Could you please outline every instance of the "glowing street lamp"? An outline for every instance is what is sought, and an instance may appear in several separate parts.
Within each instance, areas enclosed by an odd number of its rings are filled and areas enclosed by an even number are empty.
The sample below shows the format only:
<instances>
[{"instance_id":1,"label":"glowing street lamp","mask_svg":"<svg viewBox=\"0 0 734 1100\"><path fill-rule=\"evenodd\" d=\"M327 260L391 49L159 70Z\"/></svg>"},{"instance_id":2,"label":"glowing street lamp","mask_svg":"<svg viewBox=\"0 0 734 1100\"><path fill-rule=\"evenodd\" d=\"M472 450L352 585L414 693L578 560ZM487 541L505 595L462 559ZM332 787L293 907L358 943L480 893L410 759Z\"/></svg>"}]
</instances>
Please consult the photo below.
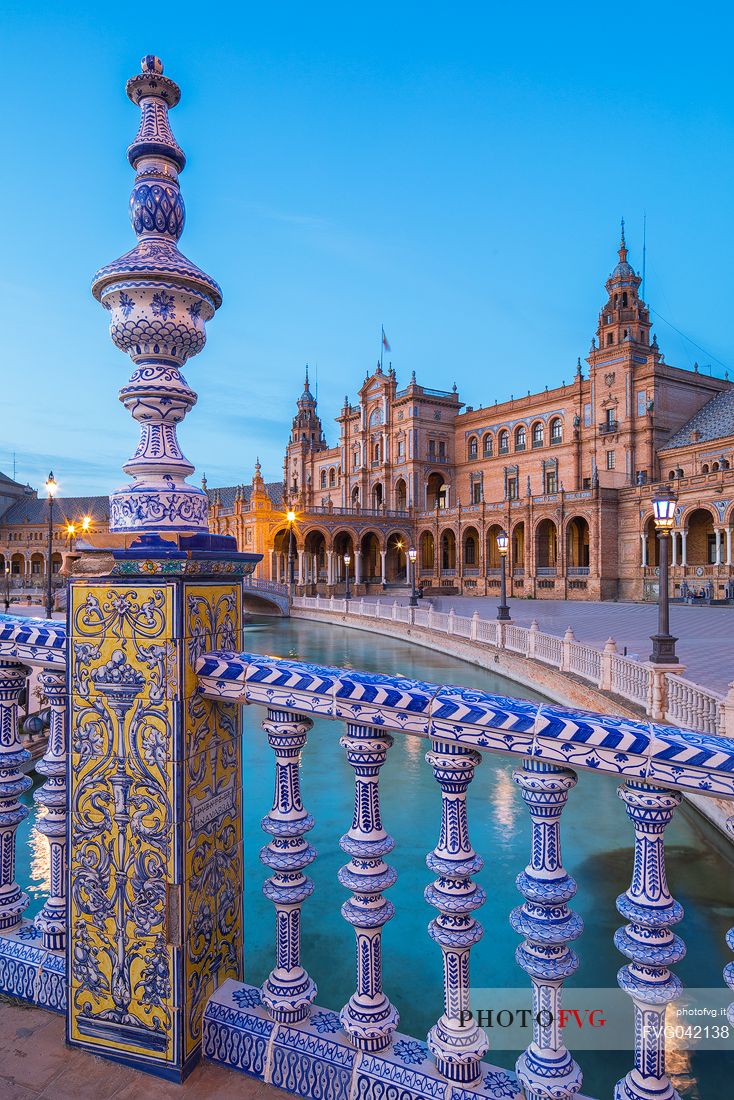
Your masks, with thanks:
<instances>
[{"instance_id":1,"label":"glowing street lamp","mask_svg":"<svg viewBox=\"0 0 734 1100\"><path fill-rule=\"evenodd\" d=\"M294 568L295 557L294 550L293 527L296 517L295 511L292 508L287 511L286 517L289 529L289 550L288 554L289 564L289 594L292 600L295 593Z\"/></svg>"},{"instance_id":2,"label":"glowing street lamp","mask_svg":"<svg viewBox=\"0 0 734 1100\"><path fill-rule=\"evenodd\" d=\"M350 579L349 568L351 561L351 555L347 553L343 555L343 560L345 567L345 579L346 583L345 600L349 601L351 599L350 586Z\"/></svg>"},{"instance_id":3,"label":"glowing street lamp","mask_svg":"<svg viewBox=\"0 0 734 1100\"><path fill-rule=\"evenodd\" d=\"M497 614L497 620L502 621L510 621L510 613L506 598L506 561L509 545L509 538L505 531L501 531L496 538L497 545L501 560L500 582L501 590L501 596Z\"/></svg>"},{"instance_id":4,"label":"glowing street lamp","mask_svg":"<svg viewBox=\"0 0 734 1100\"><path fill-rule=\"evenodd\" d=\"M54 478L52 470L45 484L48 497L49 510L48 513L48 536L47 559L47 580L46 603L46 617L51 619L53 610L52 571L53 537L53 510L54 496L58 491L59 487Z\"/></svg>"},{"instance_id":5,"label":"glowing street lamp","mask_svg":"<svg viewBox=\"0 0 734 1100\"><path fill-rule=\"evenodd\" d=\"M412 590L411 592L410 603L410 607L417 607L416 576L416 572L417 550L412 547L408 551L408 557L410 562Z\"/></svg>"},{"instance_id":6,"label":"glowing street lamp","mask_svg":"<svg viewBox=\"0 0 734 1100\"><path fill-rule=\"evenodd\" d=\"M675 651L677 638L670 634L669 616L668 567L670 534L674 525L677 496L664 484L654 494L652 500L654 522L659 542L659 584L658 607L658 632L650 637L654 647L649 660L654 663L671 664L680 663Z\"/></svg>"}]
</instances>

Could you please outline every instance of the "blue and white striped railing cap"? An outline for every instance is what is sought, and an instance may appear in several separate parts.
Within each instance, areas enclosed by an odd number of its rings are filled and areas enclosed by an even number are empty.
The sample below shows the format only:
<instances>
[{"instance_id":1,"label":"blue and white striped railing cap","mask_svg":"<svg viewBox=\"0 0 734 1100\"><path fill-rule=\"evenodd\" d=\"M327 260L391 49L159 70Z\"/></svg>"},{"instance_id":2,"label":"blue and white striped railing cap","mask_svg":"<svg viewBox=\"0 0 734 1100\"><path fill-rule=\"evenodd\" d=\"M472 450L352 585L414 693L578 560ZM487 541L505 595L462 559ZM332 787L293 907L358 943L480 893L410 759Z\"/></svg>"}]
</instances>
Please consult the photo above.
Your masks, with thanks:
<instances>
[{"instance_id":1,"label":"blue and white striped railing cap","mask_svg":"<svg viewBox=\"0 0 734 1100\"><path fill-rule=\"evenodd\" d=\"M66 666L66 642L67 634L65 621L43 619L5 614L0 614L0 660L15 660L35 665L61 668Z\"/></svg>"},{"instance_id":2,"label":"blue and white striped railing cap","mask_svg":"<svg viewBox=\"0 0 734 1100\"><path fill-rule=\"evenodd\" d=\"M246 703L255 703L304 714L317 715L459 743L473 748L538 759L561 766L586 769L734 800L734 741L672 726L611 716L496 695L487 692L244 653L217 651L200 656L196 666L201 690L209 697Z\"/></svg>"}]
</instances>

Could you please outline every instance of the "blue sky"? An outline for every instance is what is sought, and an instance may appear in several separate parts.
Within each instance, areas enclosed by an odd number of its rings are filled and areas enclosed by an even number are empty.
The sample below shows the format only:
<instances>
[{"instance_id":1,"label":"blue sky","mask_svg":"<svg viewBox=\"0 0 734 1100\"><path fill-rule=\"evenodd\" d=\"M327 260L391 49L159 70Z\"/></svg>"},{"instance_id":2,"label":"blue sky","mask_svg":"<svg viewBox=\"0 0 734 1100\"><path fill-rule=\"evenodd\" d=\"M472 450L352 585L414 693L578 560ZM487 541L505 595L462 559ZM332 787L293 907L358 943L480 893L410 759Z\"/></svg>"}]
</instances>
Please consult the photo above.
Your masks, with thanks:
<instances>
[{"instance_id":1,"label":"blue sky","mask_svg":"<svg viewBox=\"0 0 734 1100\"><path fill-rule=\"evenodd\" d=\"M208 327L208 347L185 370L200 399L179 432L184 451L213 485L249 481L257 454L269 479L280 477L283 449L306 361L318 370L319 402L329 442L336 438L332 417L378 359L380 326L384 322L400 384L415 370L422 384L447 389L455 380L467 404L487 403L572 378L576 357L587 353L624 214L632 263L641 263L642 216L647 211L647 298L655 310L688 336L687 341L660 320L655 327L669 362L734 365L730 258L734 251L734 113L730 60L733 14L720 3L692 21L690 6L657 3L614 9L593 5L395 4L177 4L171 10L71 3L0 4L3 29L5 171L1 174L3 367L0 468L10 474L15 451L18 478L38 485L51 465L66 494L108 491L125 480L119 468L133 451L138 433L116 396L133 367L108 339L107 316L88 293L92 273L133 245L126 209L133 176L124 154L138 123L123 87L144 53L157 52L184 93L171 124L189 160L181 181L188 213L181 249L222 284L225 304Z\"/></svg>"}]
</instances>

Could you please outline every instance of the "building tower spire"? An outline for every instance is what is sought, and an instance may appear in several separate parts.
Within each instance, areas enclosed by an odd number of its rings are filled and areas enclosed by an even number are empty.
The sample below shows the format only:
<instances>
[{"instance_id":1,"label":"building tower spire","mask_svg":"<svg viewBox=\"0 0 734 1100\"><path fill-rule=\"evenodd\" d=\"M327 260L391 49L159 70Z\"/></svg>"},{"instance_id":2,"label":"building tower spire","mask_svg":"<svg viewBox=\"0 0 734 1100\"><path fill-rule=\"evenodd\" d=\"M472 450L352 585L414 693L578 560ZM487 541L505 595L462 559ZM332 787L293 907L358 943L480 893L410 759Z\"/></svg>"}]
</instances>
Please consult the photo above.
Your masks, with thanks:
<instances>
[{"instance_id":1,"label":"building tower spire","mask_svg":"<svg viewBox=\"0 0 734 1100\"><path fill-rule=\"evenodd\" d=\"M185 361L202 350L206 339L205 325L223 301L219 285L180 252L177 243L184 229L185 210L178 179L186 159L170 128L168 113L180 100L180 88L163 73L163 63L150 54L141 61L142 72L127 81L126 94L141 110L140 126L127 155L136 175L130 202L130 219L138 241L133 249L95 274L91 293L110 313L110 335L117 347L131 355L135 368L127 385L120 390L120 399L141 428L137 449L123 468L133 480L110 495L110 529L117 532L184 533L207 532L208 504L206 492L185 482L195 468L181 452L176 435L177 426L198 399L180 372Z\"/></svg>"}]
</instances>

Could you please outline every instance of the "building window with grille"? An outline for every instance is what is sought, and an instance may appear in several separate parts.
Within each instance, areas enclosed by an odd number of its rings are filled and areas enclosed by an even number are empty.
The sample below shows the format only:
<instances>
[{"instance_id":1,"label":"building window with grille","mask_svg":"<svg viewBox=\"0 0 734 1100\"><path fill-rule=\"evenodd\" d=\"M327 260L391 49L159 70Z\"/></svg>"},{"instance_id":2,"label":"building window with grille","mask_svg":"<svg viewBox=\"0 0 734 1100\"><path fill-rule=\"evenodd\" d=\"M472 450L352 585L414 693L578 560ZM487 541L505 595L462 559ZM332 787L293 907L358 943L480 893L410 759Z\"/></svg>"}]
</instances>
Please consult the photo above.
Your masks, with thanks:
<instances>
[{"instance_id":1,"label":"building window with grille","mask_svg":"<svg viewBox=\"0 0 734 1100\"><path fill-rule=\"evenodd\" d=\"M492 435L488 434L484 436L483 445L483 452L485 457L490 457L493 453L493 440Z\"/></svg>"},{"instance_id":2,"label":"building window with grille","mask_svg":"<svg viewBox=\"0 0 734 1100\"><path fill-rule=\"evenodd\" d=\"M532 448L538 448L543 446L544 433L542 422L537 422L533 425L532 432Z\"/></svg>"},{"instance_id":3,"label":"building window with grille","mask_svg":"<svg viewBox=\"0 0 734 1100\"><path fill-rule=\"evenodd\" d=\"M522 425L516 429L515 436L515 451L524 451L526 448L526 427Z\"/></svg>"},{"instance_id":4,"label":"building window with grille","mask_svg":"<svg viewBox=\"0 0 734 1100\"><path fill-rule=\"evenodd\" d=\"M555 418L551 423L550 432L550 440L552 445L561 443L563 438L562 423L559 418Z\"/></svg>"},{"instance_id":5,"label":"building window with grille","mask_svg":"<svg viewBox=\"0 0 734 1100\"><path fill-rule=\"evenodd\" d=\"M545 494L554 494L557 490L557 476L555 470L548 470L545 474Z\"/></svg>"},{"instance_id":6,"label":"building window with grille","mask_svg":"<svg viewBox=\"0 0 734 1100\"><path fill-rule=\"evenodd\" d=\"M471 501L473 504L477 504L481 503L482 495L482 487L481 483L477 481L472 484L471 489Z\"/></svg>"},{"instance_id":7,"label":"building window with grille","mask_svg":"<svg viewBox=\"0 0 734 1100\"><path fill-rule=\"evenodd\" d=\"M512 476L507 479L507 495L508 499L513 500L518 498L518 486L517 477Z\"/></svg>"},{"instance_id":8,"label":"building window with grille","mask_svg":"<svg viewBox=\"0 0 734 1100\"><path fill-rule=\"evenodd\" d=\"M478 456L478 441L477 437L470 437L468 448L468 456L470 460L475 460Z\"/></svg>"},{"instance_id":9,"label":"building window with grille","mask_svg":"<svg viewBox=\"0 0 734 1100\"><path fill-rule=\"evenodd\" d=\"M435 439L429 439L428 448L429 460L435 460L436 452L436 443Z\"/></svg>"},{"instance_id":10,"label":"building window with grille","mask_svg":"<svg viewBox=\"0 0 734 1100\"><path fill-rule=\"evenodd\" d=\"M499 435L498 439L499 445L499 454L505 454L509 452L509 434L507 430L502 430Z\"/></svg>"},{"instance_id":11,"label":"building window with grille","mask_svg":"<svg viewBox=\"0 0 734 1100\"><path fill-rule=\"evenodd\" d=\"M438 448L438 452L439 460L444 460L446 456L446 445L444 441L439 441Z\"/></svg>"},{"instance_id":12,"label":"building window with grille","mask_svg":"<svg viewBox=\"0 0 734 1100\"><path fill-rule=\"evenodd\" d=\"M612 450L606 452L606 466L607 470L615 470L615 452Z\"/></svg>"}]
</instances>

